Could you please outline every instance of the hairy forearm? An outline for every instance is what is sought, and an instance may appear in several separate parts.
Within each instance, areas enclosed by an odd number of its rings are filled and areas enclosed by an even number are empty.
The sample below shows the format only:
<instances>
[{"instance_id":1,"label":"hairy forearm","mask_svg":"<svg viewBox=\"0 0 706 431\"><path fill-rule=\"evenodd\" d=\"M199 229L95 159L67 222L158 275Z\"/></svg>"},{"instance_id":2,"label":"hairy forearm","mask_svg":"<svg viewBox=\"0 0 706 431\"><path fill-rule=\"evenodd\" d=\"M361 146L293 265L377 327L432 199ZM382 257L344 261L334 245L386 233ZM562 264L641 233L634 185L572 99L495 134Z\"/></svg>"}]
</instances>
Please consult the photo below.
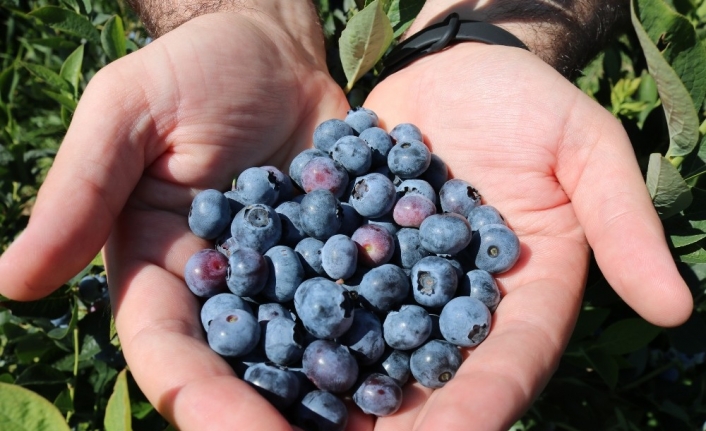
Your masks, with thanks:
<instances>
[{"instance_id":1,"label":"hairy forearm","mask_svg":"<svg viewBox=\"0 0 706 431\"><path fill-rule=\"evenodd\" d=\"M629 0L428 0L408 34L412 34L433 23L440 21L451 12L457 12L462 19L475 19L497 24L519 37L533 52L568 78L574 78L580 71L607 43L611 38L624 29L628 22L629 10Z\"/></svg>"},{"instance_id":2,"label":"hairy forearm","mask_svg":"<svg viewBox=\"0 0 706 431\"><path fill-rule=\"evenodd\" d=\"M161 36L188 21L202 15L218 12L245 12L252 11L265 14L279 23L294 35L315 35L320 32L316 11L310 0L128 0L129 4L138 14L148 32L155 38Z\"/></svg>"}]
</instances>

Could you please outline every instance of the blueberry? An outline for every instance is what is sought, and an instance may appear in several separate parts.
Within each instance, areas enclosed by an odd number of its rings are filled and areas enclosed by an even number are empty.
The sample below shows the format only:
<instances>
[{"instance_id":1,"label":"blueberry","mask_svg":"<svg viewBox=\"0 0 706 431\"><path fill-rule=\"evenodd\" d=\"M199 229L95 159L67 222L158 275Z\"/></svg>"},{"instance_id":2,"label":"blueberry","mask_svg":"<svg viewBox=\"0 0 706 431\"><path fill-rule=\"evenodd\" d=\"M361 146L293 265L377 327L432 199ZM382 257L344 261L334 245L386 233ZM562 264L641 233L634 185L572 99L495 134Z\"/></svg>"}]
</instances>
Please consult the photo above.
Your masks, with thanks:
<instances>
[{"instance_id":1,"label":"blueberry","mask_svg":"<svg viewBox=\"0 0 706 431\"><path fill-rule=\"evenodd\" d=\"M401 386L407 382L410 375L410 368L409 364L410 360L410 353L389 348L387 348L383 355L371 368L375 372L386 375L392 378Z\"/></svg>"},{"instance_id":2,"label":"blueberry","mask_svg":"<svg viewBox=\"0 0 706 431\"><path fill-rule=\"evenodd\" d=\"M399 265L403 268L410 269L421 259L431 254L422 245L419 236L419 230L412 228L403 228L398 231L395 236L395 253L393 256L393 262Z\"/></svg>"},{"instance_id":3,"label":"blueberry","mask_svg":"<svg viewBox=\"0 0 706 431\"><path fill-rule=\"evenodd\" d=\"M266 298L271 301L280 302L287 302L293 299L296 290L304 279L304 270L297 254L289 247L282 245L278 245L271 248L265 253L264 257L267 263L269 275L264 288L260 293Z\"/></svg>"},{"instance_id":4,"label":"blueberry","mask_svg":"<svg viewBox=\"0 0 706 431\"><path fill-rule=\"evenodd\" d=\"M390 310L403 302L408 295L410 288L409 279L402 269L395 265L391 264L385 264L370 270L365 274L359 286L358 293L362 302L369 308L377 312L386 312Z\"/></svg>"},{"instance_id":5,"label":"blueberry","mask_svg":"<svg viewBox=\"0 0 706 431\"><path fill-rule=\"evenodd\" d=\"M300 213L300 220L302 229L310 236L320 240L324 241L337 233L341 227L342 221L342 211L338 200L329 190L316 190L305 195L301 202Z\"/></svg>"},{"instance_id":6,"label":"blueberry","mask_svg":"<svg viewBox=\"0 0 706 431\"><path fill-rule=\"evenodd\" d=\"M468 219L472 229L474 232L478 230L483 226L491 224L506 224L505 220L496 208L489 205L479 205L472 210L468 215Z\"/></svg>"},{"instance_id":7,"label":"blueberry","mask_svg":"<svg viewBox=\"0 0 706 431\"><path fill-rule=\"evenodd\" d=\"M412 269L411 274L412 289L415 301L422 306L436 308L443 306L454 297L458 284L458 276L456 271L451 263L443 258L435 256L428 256L418 261Z\"/></svg>"},{"instance_id":8,"label":"blueberry","mask_svg":"<svg viewBox=\"0 0 706 431\"><path fill-rule=\"evenodd\" d=\"M280 241L281 244L293 247L306 236L306 232L301 228L300 213L300 204L293 201L286 201L278 205L275 209L275 211L279 216L282 228L282 235Z\"/></svg>"},{"instance_id":9,"label":"blueberry","mask_svg":"<svg viewBox=\"0 0 706 431\"><path fill-rule=\"evenodd\" d=\"M443 214L435 214L428 217L423 221L419 227L419 234L421 245L431 253L438 254L455 255L469 245L471 241L471 228L466 218L458 214L452 213L447 213Z\"/></svg>"},{"instance_id":10,"label":"blueberry","mask_svg":"<svg viewBox=\"0 0 706 431\"><path fill-rule=\"evenodd\" d=\"M279 242L282 234L281 220L272 207L262 204L255 204L244 207L234 218L231 225L231 232L233 237L237 238L238 242L241 246L251 248L261 253L263 253Z\"/></svg>"},{"instance_id":11,"label":"blueberry","mask_svg":"<svg viewBox=\"0 0 706 431\"><path fill-rule=\"evenodd\" d=\"M391 181L382 174L374 173L370 173L355 180L354 187L349 202L362 217L375 218L380 217L388 213L392 208L395 202L395 188Z\"/></svg>"},{"instance_id":12,"label":"blueberry","mask_svg":"<svg viewBox=\"0 0 706 431\"><path fill-rule=\"evenodd\" d=\"M477 299L465 296L461 296L453 299L445 305L439 317L439 326L444 339L456 345L464 347L471 347L480 344L487 336L490 330L491 318L491 313L483 303Z\"/></svg>"},{"instance_id":13,"label":"blueberry","mask_svg":"<svg viewBox=\"0 0 706 431\"><path fill-rule=\"evenodd\" d=\"M342 219L340 228L338 233L351 237L356 230L363 224L364 219L355 209L350 203L346 202L341 202L340 205L342 211L341 214Z\"/></svg>"},{"instance_id":14,"label":"blueberry","mask_svg":"<svg viewBox=\"0 0 706 431\"><path fill-rule=\"evenodd\" d=\"M392 348L400 350L408 350L416 348L425 343L431 334L432 326L432 322L427 311L421 307L416 305L403 305L398 312L392 311L387 315L383 324L383 332L386 343Z\"/></svg>"},{"instance_id":15,"label":"blueberry","mask_svg":"<svg viewBox=\"0 0 706 431\"><path fill-rule=\"evenodd\" d=\"M227 198L220 191L212 189L208 189L202 191L195 196L191 205L188 217L188 224L192 232L197 236L204 239L212 240L218 237L227 227L230 220L230 205Z\"/></svg>"},{"instance_id":16,"label":"blueberry","mask_svg":"<svg viewBox=\"0 0 706 431\"><path fill-rule=\"evenodd\" d=\"M233 294L241 296L253 296L258 294L264 287L269 274L266 260L260 253L255 250L243 247L233 252L229 258L229 265L226 277L227 286Z\"/></svg>"},{"instance_id":17,"label":"blueberry","mask_svg":"<svg viewBox=\"0 0 706 431\"><path fill-rule=\"evenodd\" d=\"M348 124L345 121L337 119L330 119L319 124L316 128L313 135L313 143L314 147L328 154L337 141L344 136L355 135L355 130Z\"/></svg>"},{"instance_id":18,"label":"blueberry","mask_svg":"<svg viewBox=\"0 0 706 431\"><path fill-rule=\"evenodd\" d=\"M249 383L265 398L276 408L281 410L293 404L297 397L299 392L299 381L295 374L285 369L264 363L259 363L251 366L246 370L243 379Z\"/></svg>"},{"instance_id":19,"label":"blueberry","mask_svg":"<svg viewBox=\"0 0 706 431\"><path fill-rule=\"evenodd\" d=\"M363 139L355 136L345 136L338 140L331 151L331 156L333 160L339 164L351 175L357 176L367 173L371 166L372 160L372 150Z\"/></svg>"},{"instance_id":20,"label":"blueberry","mask_svg":"<svg viewBox=\"0 0 706 431\"><path fill-rule=\"evenodd\" d=\"M346 427L348 419L348 412L344 403L337 396L325 391L317 390L308 393L297 406L296 411L296 424L308 431L343 431Z\"/></svg>"},{"instance_id":21,"label":"blueberry","mask_svg":"<svg viewBox=\"0 0 706 431\"><path fill-rule=\"evenodd\" d=\"M518 237L511 229L504 225L498 224L482 226L478 231L473 234L473 239L470 248L472 253L475 257L474 261L477 268L482 269L494 274L504 272L510 269L516 263L519 258L520 252L520 245Z\"/></svg>"},{"instance_id":22,"label":"blueberry","mask_svg":"<svg viewBox=\"0 0 706 431\"><path fill-rule=\"evenodd\" d=\"M409 140L414 140L423 141L423 136L420 130L416 125L409 123L401 123L396 126L390 131L390 135L395 142L405 142Z\"/></svg>"},{"instance_id":23,"label":"blueberry","mask_svg":"<svg viewBox=\"0 0 706 431\"><path fill-rule=\"evenodd\" d=\"M388 416L396 412L400 407L402 403L402 390L396 381L390 377L383 374L371 374L359 385L353 396L353 400L358 407L365 413L374 415L379 417Z\"/></svg>"},{"instance_id":24,"label":"blueberry","mask_svg":"<svg viewBox=\"0 0 706 431\"><path fill-rule=\"evenodd\" d=\"M231 214L237 214L245 205L240 202L239 199L238 193L235 189L224 192L224 195L227 199L231 210Z\"/></svg>"},{"instance_id":25,"label":"blueberry","mask_svg":"<svg viewBox=\"0 0 706 431\"><path fill-rule=\"evenodd\" d=\"M354 310L354 319L351 328L338 339L340 343L348 347L361 365L368 365L373 363L379 359L384 352L385 348L385 342L383 338L383 329L379 319L372 312L359 308Z\"/></svg>"},{"instance_id":26,"label":"blueberry","mask_svg":"<svg viewBox=\"0 0 706 431\"><path fill-rule=\"evenodd\" d=\"M226 276L229 266L228 258L218 251L214 249L204 249L193 254L186 263L184 271L184 277L187 287L196 295L202 297L210 297L227 290L226 280ZM81 290L81 284L85 284L83 279L79 285L79 293Z\"/></svg>"},{"instance_id":27,"label":"blueberry","mask_svg":"<svg viewBox=\"0 0 706 431\"><path fill-rule=\"evenodd\" d=\"M422 385L429 388L441 388L454 377L462 362L462 357L458 348L454 345L448 342L440 340L431 340L413 352L410 358L410 370L414 378Z\"/></svg>"},{"instance_id":28,"label":"blueberry","mask_svg":"<svg viewBox=\"0 0 706 431\"><path fill-rule=\"evenodd\" d=\"M294 187L292 182L289 176L284 173L279 169L273 166L262 166L261 168L271 173L274 177L278 191L278 201L283 202L290 201L294 196Z\"/></svg>"},{"instance_id":29,"label":"blueberry","mask_svg":"<svg viewBox=\"0 0 706 431\"><path fill-rule=\"evenodd\" d=\"M387 165L387 156L393 145L392 139L386 131L378 127L372 127L367 129L366 129L360 133L359 137L364 140L371 149L372 153L372 160L371 167L375 168Z\"/></svg>"},{"instance_id":30,"label":"blueberry","mask_svg":"<svg viewBox=\"0 0 706 431\"><path fill-rule=\"evenodd\" d=\"M391 171L402 179L414 178L420 175L429 167L431 159L431 153L424 143L419 140L411 140L398 141L397 145L393 146L388 155L388 165Z\"/></svg>"},{"instance_id":31,"label":"blueberry","mask_svg":"<svg viewBox=\"0 0 706 431\"><path fill-rule=\"evenodd\" d=\"M393 217L391 213L388 213L380 217L372 218L365 218L363 224L366 225L376 225L381 227L388 231L390 234L395 235L400 228L394 221Z\"/></svg>"},{"instance_id":32,"label":"blueberry","mask_svg":"<svg viewBox=\"0 0 706 431\"><path fill-rule=\"evenodd\" d=\"M377 116L373 111L363 107L358 107L348 111L345 122L350 125L357 134L361 133L365 130L379 125L379 120Z\"/></svg>"},{"instance_id":33,"label":"blueberry","mask_svg":"<svg viewBox=\"0 0 706 431\"><path fill-rule=\"evenodd\" d=\"M301 240L294 249L299 257L303 267L307 276L312 277L318 275L326 275L322 265L321 250L325 243L315 238L308 237Z\"/></svg>"},{"instance_id":34,"label":"blueberry","mask_svg":"<svg viewBox=\"0 0 706 431\"><path fill-rule=\"evenodd\" d=\"M295 322L289 318L280 316L268 321L264 326L264 331L261 336L264 340L264 350L268 360L280 365L287 365L298 362L302 357L304 349L302 345L302 337Z\"/></svg>"},{"instance_id":35,"label":"blueberry","mask_svg":"<svg viewBox=\"0 0 706 431\"><path fill-rule=\"evenodd\" d=\"M289 175L293 182L302 188L301 177L301 173L303 168L309 161L315 157L327 157L327 153L317 149L313 148L302 151L292 161L289 168Z\"/></svg>"},{"instance_id":36,"label":"blueberry","mask_svg":"<svg viewBox=\"0 0 706 431\"><path fill-rule=\"evenodd\" d=\"M481 197L477 190L469 183L460 179L451 179L444 184L439 192L440 204L444 212L449 212L459 214L466 218L473 209L480 205Z\"/></svg>"},{"instance_id":37,"label":"blueberry","mask_svg":"<svg viewBox=\"0 0 706 431\"><path fill-rule=\"evenodd\" d=\"M222 290L221 281L216 273L218 265L221 260L211 258L210 250L206 253L208 257L204 255L205 250L196 253L199 257L192 256L187 263L185 271L185 277L188 286L194 293L199 292L204 294L198 296L212 296L220 290ZM78 292L81 299L88 303L92 303L99 299L103 296L104 287L98 278L92 275L88 275L81 279L78 286ZM189 273L197 272L196 268L189 271L189 262L192 262L192 267L198 266L199 270L203 264L206 268L207 274L203 274L199 272L187 279L186 274ZM192 259L198 260L198 265L193 262ZM208 265L213 259L213 265ZM190 280L193 287L189 284Z\"/></svg>"},{"instance_id":38,"label":"blueberry","mask_svg":"<svg viewBox=\"0 0 706 431\"><path fill-rule=\"evenodd\" d=\"M258 323L253 315L243 310L237 309L221 313L213 319L208 327L207 335L209 346L217 353L223 356L230 357L238 357L243 356L249 353L257 346L260 336L260 328Z\"/></svg>"},{"instance_id":39,"label":"blueberry","mask_svg":"<svg viewBox=\"0 0 706 431\"><path fill-rule=\"evenodd\" d=\"M341 279L346 279L354 274L357 266L358 256L358 252L356 243L345 235L337 234L328 239L321 250L322 267L328 276L334 280Z\"/></svg>"},{"instance_id":40,"label":"blueberry","mask_svg":"<svg viewBox=\"0 0 706 431\"><path fill-rule=\"evenodd\" d=\"M295 292L294 303L297 316L301 319L304 326L312 335L322 339L333 339L342 335L349 329L353 322L352 313L352 306L347 292L344 288L332 281L321 277L305 280Z\"/></svg>"},{"instance_id":41,"label":"blueberry","mask_svg":"<svg viewBox=\"0 0 706 431\"><path fill-rule=\"evenodd\" d=\"M469 296L480 300L493 313L501 300L501 294L494 278L489 272L480 269L476 269L468 272L462 277L459 286L459 295Z\"/></svg>"},{"instance_id":42,"label":"blueberry","mask_svg":"<svg viewBox=\"0 0 706 431\"><path fill-rule=\"evenodd\" d=\"M235 195L238 201L244 205L262 204L272 206L276 203L279 196L279 184L276 176L273 172L257 167L253 167L245 170L238 176L235 189Z\"/></svg>"},{"instance_id":43,"label":"blueberry","mask_svg":"<svg viewBox=\"0 0 706 431\"><path fill-rule=\"evenodd\" d=\"M238 309L251 313L252 313L251 307L239 296L229 293L222 293L211 297L202 305L200 315L202 324L205 330L207 330L211 321L221 314L227 312Z\"/></svg>"},{"instance_id":44,"label":"blueberry","mask_svg":"<svg viewBox=\"0 0 706 431\"><path fill-rule=\"evenodd\" d=\"M338 198L343 196L349 181L349 177L345 168L334 160L328 157L315 157L308 162L302 169L301 174L301 184L304 191L309 193L315 190L327 190L331 192Z\"/></svg>"},{"instance_id":45,"label":"blueberry","mask_svg":"<svg viewBox=\"0 0 706 431\"><path fill-rule=\"evenodd\" d=\"M348 348L332 341L324 340L317 340L308 345L303 354L302 363L305 374L319 389L337 393L345 392L353 386L358 376L358 365Z\"/></svg>"}]
</instances>

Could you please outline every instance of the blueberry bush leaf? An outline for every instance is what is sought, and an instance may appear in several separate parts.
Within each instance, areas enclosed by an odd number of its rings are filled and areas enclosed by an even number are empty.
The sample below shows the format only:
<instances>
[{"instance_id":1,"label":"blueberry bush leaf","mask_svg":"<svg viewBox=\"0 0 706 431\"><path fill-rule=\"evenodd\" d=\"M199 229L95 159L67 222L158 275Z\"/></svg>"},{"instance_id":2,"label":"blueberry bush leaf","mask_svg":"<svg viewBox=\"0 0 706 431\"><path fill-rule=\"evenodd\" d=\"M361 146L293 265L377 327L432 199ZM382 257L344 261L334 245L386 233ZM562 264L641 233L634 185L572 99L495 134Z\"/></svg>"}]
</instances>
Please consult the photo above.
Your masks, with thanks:
<instances>
[{"instance_id":1,"label":"blueberry bush leaf","mask_svg":"<svg viewBox=\"0 0 706 431\"><path fill-rule=\"evenodd\" d=\"M688 207L691 203L693 199L691 190L675 167L664 157L658 153L654 153L650 155L646 181L648 190L652 199L654 205L658 213L662 219L666 219L680 212Z\"/></svg>"},{"instance_id":2,"label":"blueberry bush leaf","mask_svg":"<svg viewBox=\"0 0 706 431\"><path fill-rule=\"evenodd\" d=\"M113 392L108 401L104 422L105 431L132 431L131 418L131 414L130 399L128 390L127 375L127 369L123 369L118 375L114 387Z\"/></svg>"},{"instance_id":3,"label":"blueberry bush leaf","mask_svg":"<svg viewBox=\"0 0 706 431\"><path fill-rule=\"evenodd\" d=\"M409 27L413 22L424 4L426 0L392 0L386 10L387 15L393 28L393 34L395 38L400 37Z\"/></svg>"},{"instance_id":4,"label":"blueberry bush leaf","mask_svg":"<svg viewBox=\"0 0 706 431\"><path fill-rule=\"evenodd\" d=\"M98 32L91 22L85 17L77 13L70 10L55 6L46 6L31 12L29 15L37 18L52 28L78 37L84 38L92 42L99 42L99 36Z\"/></svg>"},{"instance_id":5,"label":"blueberry bush leaf","mask_svg":"<svg viewBox=\"0 0 706 431\"><path fill-rule=\"evenodd\" d=\"M84 53L84 45L81 45L69 55L63 63L59 73L60 77L71 84L74 97L78 99L78 87L80 79Z\"/></svg>"},{"instance_id":6,"label":"blueberry bush leaf","mask_svg":"<svg viewBox=\"0 0 706 431\"><path fill-rule=\"evenodd\" d=\"M654 32L653 28L658 25L666 27L670 25L682 27L682 22L677 15L659 0L632 0L631 5L631 15L634 27L645 55L650 73L654 77L663 104L669 130L670 142L666 157L671 160L675 158L683 158L693 151L699 140L699 123L697 110L694 105L699 106L680 76L671 66L651 36ZM697 45L692 54L679 62L680 70L685 77L693 72L688 69L699 65L692 62L700 62L700 53L703 49L699 41L694 36L694 41ZM687 82L693 83L694 95L703 101L703 93L701 89L704 84L706 70L701 66L692 79L688 78ZM659 35L658 43L663 44L676 42L671 40L667 42Z\"/></svg>"},{"instance_id":7,"label":"blueberry bush leaf","mask_svg":"<svg viewBox=\"0 0 706 431\"><path fill-rule=\"evenodd\" d=\"M370 70L378 62L393 40L393 30L389 19L382 9L382 5L379 0L375 0L351 18L343 31L339 40L339 46L341 61L345 75L347 79L346 92L350 91L357 80Z\"/></svg>"},{"instance_id":8,"label":"blueberry bush leaf","mask_svg":"<svg viewBox=\"0 0 706 431\"><path fill-rule=\"evenodd\" d=\"M60 411L45 398L31 391L20 386L0 383L0 429L10 431L70 431Z\"/></svg>"},{"instance_id":9,"label":"blueberry bush leaf","mask_svg":"<svg viewBox=\"0 0 706 431\"><path fill-rule=\"evenodd\" d=\"M620 355L630 353L644 347L660 333L662 329L649 323L641 318L627 318L614 323L606 328L601 334L597 342L597 346L609 353L615 355Z\"/></svg>"},{"instance_id":10,"label":"blueberry bush leaf","mask_svg":"<svg viewBox=\"0 0 706 431\"><path fill-rule=\"evenodd\" d=\"M101 33L101 44L108 57L111 61L115 60L127 54L126 41L122 20L119 16L115 15L106 22Z\"/></svg>"}]
</instances>

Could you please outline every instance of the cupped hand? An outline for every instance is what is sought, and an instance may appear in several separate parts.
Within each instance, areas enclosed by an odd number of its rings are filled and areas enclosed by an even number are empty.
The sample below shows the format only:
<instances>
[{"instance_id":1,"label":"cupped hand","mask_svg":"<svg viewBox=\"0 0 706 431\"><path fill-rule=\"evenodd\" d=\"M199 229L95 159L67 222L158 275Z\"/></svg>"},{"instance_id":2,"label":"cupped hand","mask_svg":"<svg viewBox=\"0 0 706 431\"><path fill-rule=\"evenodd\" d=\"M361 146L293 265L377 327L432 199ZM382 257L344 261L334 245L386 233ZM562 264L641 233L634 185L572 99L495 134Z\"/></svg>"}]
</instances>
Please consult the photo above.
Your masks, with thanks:
<instances>
[{"instance_id":1,"label":"cupped hand","mask_svg":"<svg viewBox=\"0 0 706 431\"><path fill-rule=\"evenodd\" d=\"M407 121L419 126L432 150L448 163L452 176L470 181L482 194L484 203L496 206L520 238L522 250L520 260L512 270L497 277L504 296L495 314L489 337L471 352L456 376L443 389L432 391L414 385L406 390L404 405L396 416L377 420L376 430L506 430L518 419L551 376L567 343L580 308L591 248L608 282L627 303L646 319L658 325L671 326L684 322L692 310L692 298L671 257L659 219L654 211L629 141L619 122L533 54L520 49L465 42L419 60L378 84L365 104L379 115L388 129Z\"/></svg>"},{"instance_id":2,"label":"cupped hand","mask_svg":"<svg viewBox=\"0 0 706 431\"><path fill-rule=\"evenodd\" d=\"M291 429L284 419L247 384L237 379L230 367L207 346L200 326L198 302L183 283L183 269L190 255L209 245L191 234L186 223L190 202L198 191L208 188L227 190L233 177L249 166L274 165L284 169L289 159L311 144L311 134L318 123L345 114L348 104L341 90L327 74L323 42L313 9L305 1L305 11L297 11L294 2L273 10L210 14L192 20L142 49L104 68L92 79L85 92L53 166L39 194L29 226L0 259L1 293L14 299L29 300L44 296L81 270L107 242L104 253L119 337L130 369L144 393L157 409L182 430ZM293 31L288 27L301 20L303 31ZM287 18L284 27L274 16Z\"/></svg>"}]
</instances>

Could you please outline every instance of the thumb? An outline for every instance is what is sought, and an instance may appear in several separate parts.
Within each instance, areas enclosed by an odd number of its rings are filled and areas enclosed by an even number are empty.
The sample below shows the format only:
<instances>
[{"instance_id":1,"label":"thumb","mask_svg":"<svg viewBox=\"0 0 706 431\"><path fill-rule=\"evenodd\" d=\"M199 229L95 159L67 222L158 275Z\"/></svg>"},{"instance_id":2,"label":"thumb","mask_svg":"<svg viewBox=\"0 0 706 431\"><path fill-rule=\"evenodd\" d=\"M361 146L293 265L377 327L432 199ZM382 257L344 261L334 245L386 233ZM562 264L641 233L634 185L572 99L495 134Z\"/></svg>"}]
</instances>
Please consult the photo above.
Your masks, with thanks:
<instances>
[{"instance_id":1,"label":"thumb","mask_svg":"<svg viewBox=\"0 0 706 431\"><path fill-rule=\"evenodd\" d=\"M144 73L144 66L128 56L101 70L91 81L83 95L60 149L44 183L41 187L27 227L0 258L0 294L16 300L34 300L49 294L86 266L105 243L114 221L140 177L145 165L145 152L142 144L153 126L145 93L139 90L138 77Z\"/></svg>"}]
</instances>

